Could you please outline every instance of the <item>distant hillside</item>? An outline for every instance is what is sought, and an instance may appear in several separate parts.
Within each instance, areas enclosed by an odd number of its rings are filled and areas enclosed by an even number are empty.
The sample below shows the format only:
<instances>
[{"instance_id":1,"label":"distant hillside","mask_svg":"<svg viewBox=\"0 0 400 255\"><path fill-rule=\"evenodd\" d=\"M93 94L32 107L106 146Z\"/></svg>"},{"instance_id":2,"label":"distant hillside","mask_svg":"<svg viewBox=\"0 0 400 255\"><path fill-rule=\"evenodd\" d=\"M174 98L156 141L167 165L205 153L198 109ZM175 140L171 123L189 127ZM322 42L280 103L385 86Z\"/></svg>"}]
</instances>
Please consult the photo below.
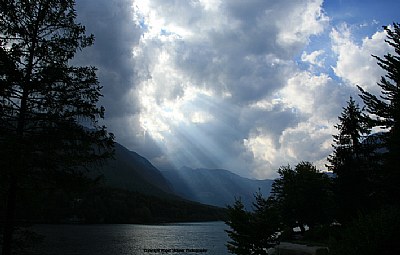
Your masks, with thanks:
<instances>
[{"instance_id":1,"label":"distant hillside","mask_svg":"<svg viewBox=\"0 0 400 255\"><path fill-rule=\"evenodd\" d=\"M114 159L109 159L104 165L95 167L95 168L90 174L94 176L101 174L104 176L105 184L111 187L128 190L129 191L137 192L148 195L160 196L164 197L169 196L174 193L171 185L164 177L157 168L152 165L148 160L135 152L131 151L119 144L115 142L115 152Z\"/></svg>"},{"instance_id":2,"label":"distant hillside","mask_svg":"<svg viewBox=\"0 0 400 255\"><path fill-rule=\"evenodd\" d=\"M269 195L273 181L274 180L254 180L242 177L226 170L218 169L193 169L186 167L176 170L161 171L165 177L172 185L175 191L178 195L187 199L206 204L223 207L234 202L235 199L240 197L246 208L250 209L251 205L254 200L254 194L260 189L262 193L265 197Z\"/></svg>"},{"instance_id":3,"label":"distant hillside","mask_svg":"<svg viewBox=\"0 0 400 255\"><path fill-rule=\"evenodd\" d=\"M116 142L114 159L110 159L101 166L95 166L87 173L92 177L103 176L102 182L88 182L86 178L65 175L69 178L59 178L60 183L50 188L38 189L33 192L22 189L18 206L17 219L28 222L51 223L67 223L71 222L86 223L149 223L195 221L202 221L223 220L226 213L225 209L190 201L174 194L172 186L160 172L148 160L134 152L130 151ZM0 216L4 213L0 205ZM44 181L43 186L48 185ZM0 193L1 198L4 193Z\"/></svg>"}]
</instances>

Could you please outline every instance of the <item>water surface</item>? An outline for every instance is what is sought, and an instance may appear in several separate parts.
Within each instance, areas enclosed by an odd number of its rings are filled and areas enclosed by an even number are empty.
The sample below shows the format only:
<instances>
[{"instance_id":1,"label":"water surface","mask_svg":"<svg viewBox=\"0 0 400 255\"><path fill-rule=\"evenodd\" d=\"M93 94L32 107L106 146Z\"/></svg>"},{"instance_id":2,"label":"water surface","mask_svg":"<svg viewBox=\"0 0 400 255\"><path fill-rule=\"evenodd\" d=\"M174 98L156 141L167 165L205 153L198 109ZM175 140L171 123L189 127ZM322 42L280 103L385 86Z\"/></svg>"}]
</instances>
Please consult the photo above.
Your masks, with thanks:
<instances>
[{"instance_id":1,"label":"water surface","mask_svg":"<svg viewBox=\"0 0 400 255\"><path fill-rule=\"evenodd\" d=\"M99 225L37 225L33 228L35 232L45 236L45 240L31 254L56 255L103 255L107 254L120 255L130 254L137 255L176 254L187 254L224 255L228 254L225 244L227 243L228 237L224 230L228 228L223 222L205 222L201 223L184 223L174 224L152 225L119 224Z\"/></svg>"}]
</instances>

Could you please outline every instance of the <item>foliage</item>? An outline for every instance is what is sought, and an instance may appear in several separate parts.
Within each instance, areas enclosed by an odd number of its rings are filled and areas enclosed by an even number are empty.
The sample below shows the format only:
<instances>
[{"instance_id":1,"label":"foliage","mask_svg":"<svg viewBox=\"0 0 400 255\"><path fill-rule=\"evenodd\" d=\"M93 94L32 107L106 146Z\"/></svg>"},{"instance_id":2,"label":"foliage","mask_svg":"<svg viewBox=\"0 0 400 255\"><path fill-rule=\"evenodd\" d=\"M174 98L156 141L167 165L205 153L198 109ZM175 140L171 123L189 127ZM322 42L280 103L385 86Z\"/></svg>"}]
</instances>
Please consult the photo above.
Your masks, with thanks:
<instances>
[{"instance_id":1,"label":"foliage","mask_svg":"<svg viewBox=\"0 0 400 255\"><path fill-rule=\"evenodd\" d=\"M267 249L275 246L278 241L278 233L285 229L283 235L290 237L294 227L300 227L304 233L304 225L308 225L311 230L314 226L331 222L332 218L332 200L331 181L325 174L321 173L310 162L301 162L293 169L289 166L279 168L278 172L281 176L273 182L271 196L264 199L260 193L255 194L254 210L251 212L246 211L241 201L237 199L233 205L228 207L228 214L226 223L231 229L226 231L231 239L227 245L229 252L237 254L267 254Z\"/></svg>"},{"instance_id":2,"label":"foliage","mask_svg":"<svg viewBox=\"0 0 400 255\"><path fill-rule=\"evenodd\" d=\"M272 200L267 199L262 196L261 192L255 193L255 202L253 203L254 209L252 216L252 223L253 227L254 235L258 236L257 241L255 247L259 247L258 248L257 254L261 254L267 249L275 246L279 242L278 237L279 239L278 233L281 228L281 219L280 214L276 206Z\"/></svg>"},{"instance_id":3,"label":"foliage","mask_svg":"<svg viewBox=\"0 0 400 255\"><path fill-rule=\"evenodd\" d=\"M363 113L358 104L357 105L351 96L346 107L344 107L340 117L338 117L339 123L335 127L339 132L337 135L333 135L334 141L333 147L334 149L333 154L328 157L329 164L327 168L336 174L335 185L335 192L338 208L338 218L340 221L347 220L356 215L358 211L368 206L370 202L372 181L374 170L375 162L378 162L378 158L379 154L374 153L375 148L374 143L368 143L362 140L370 133L369 126L370 122L367 116Z\"/></svg>"},{"instance_id":4,"label":"foliage","mask_svg":"<svg viewBox=\"0 0 400 255\"><path fill-rule=\"evenodd\" d=\"M388 53L382 58L377 56L373 56L378 60L378 65L388 73L384 76L383 76L378 84L381 89L382 96L378 97L364 90L360 86L359 89L361 92L360 96L363 100L367 108L366 108L369 113L374 115L374 121L376 126L380 126L384 128L393 128L393 132L400 132L398 129L400 118L399 120L400 114L399 109L400 95L399 89L400 81L400 29L399 24L394 23L393 28L386 26L384 28L387 34L387 40L385 40L390 46L394 48L395 55Z\"/></svg>"},{"instance_id":5,"label":"foliage","mask_svg":"<svg viewBox=\"0 0 400 255\"><path fill-rule=\"evenodd\" d=\"M230 253L239 254L268 254L267 249L275 246L278 241L278 233L280 225L279 215L274 206L269 201L262 197L260 192L255 195L254 212L249 212L244 209L244 206L240 200L236 200L233 206L228 206L228 214L226 222L230 229L226 231L231 239L228 243L227 247Z\"/></svg>"},{"instance_id":6,"label":"foliage","mask_svg":"<svg viewBox=\"0 0 400 255\"><path fill-rule=\"evenodd\" d=\"M338 176L336 193L339 198L338 203L341 207L341 213L343 226L337 237L336 241L332 243L332 254L396 254L400 253L397 243L400 236L400 223L399 219L400 211L398 207L400 192L400 172L398 168L400 156L399 150L400 92L400 29L399 24L394 23L392 27L384 27L387 34L387 42L394 50L395 54L388 53L383 58L374 56L378 61L378 65L387 72L377 85L382 89L379 97L370 93L359 87L361 98L369 115L366 121L370 128L383 128L382 132L368 136L361 145L365 145L366 149L361 147L361 157L354 153L355 149L354 145L348 146L343 155L334 154L330 161ZM354 133L362 134L362 129L357 129L358 125L354 125L349 129ZM338 160L334 161L335 157L345 158L344 164L338 164ZM343 222L343 215L348 215L348 217ZM338 142L335 149L343 145ZM341 114L349 116L348 111ZM346 125L342 117L341 124ZM359 111L357 116L362 116ZM353 118L356 124L357 118ZM349 135L348 131L345 135Z\"/></svg>"},{"instance_id":7,"label":"foliage","mask_svg":"<svg viewBox=\"0 0 400 255\"><path fill-rule=\"evenodd\" d=\"M84 35L85 28L81 25L74 23L76 15L74 8L74 1L65 0L51 1L1 1L0 39L1 53L5 60L1 62L2 68L0 79L1 92L0 97L0 152L3 174L10 176L16 173L38 179L41 170L48 169L57 169L61 164L64 170L74 171L76 165L80 165L84 162L91 162L108 155L108 149L112 144L112 135L107 134L105 127L98 125L97 119L104 117L104 108L96 106L99 99L101 87L98 82L94 67L73 67L69 63L76 51L92 44L95 37ZM81 126L84 121L86 127Z\"/></svg>"},{"instance_id":8,"label":"foliage","mask_svg":"<svg viewBox=\"0 0 400 255\"><path fill-rule=\"evenodd\" d=\"M311 228L316 225L330 222L332 219L332 199L331 182L328 176L318 171L315 166L308 162L301 162L293 169L289 166L279 168L278 172L280 177L273 182L270 200L273 200L278 208L281 215L283 223L290 228L299 227L303 233L305 224Z\"/></svg>"},{"instance_id":9,"label":"foliage","mask_svg":"<svg viewBox=\"0 0 400 255\"><path fill-rule=\"evenodd\" d=\"M333 135L334 141L333 147L334 149L333 155L329 156L328 160L331 165L328 166L329 169L338 175L341 175L345 167L353 162L358 161L363 158L365 154L363 148L362 139L371 132L368 126L368 118L362 112L358 104L350 97L346 107L344 107L341 114L338 118L340 122L334 127L340 132L336 135Z\"/></svg>"},{"instance_id":10,"label":"foliage","mask_svg":"<svg viewBox=\"0 0 400 255\"><path fill-rule=\"evenodd\" d=\"M387 34L386 42L394 49L394 55L388 53L382 57L374 56L377 60L380 67L386 71L386 75L382 77L378 85L381 89L381 94L379 97L366 91L359 86L360 96L363 100L367 111L370 115L374 127L382 127L385 131L382 136L382 146L387 150L384 150L384 167L379 170L378 180L380 180L380 186L384 191L383 197L386 202L398 204L400 193L400 171L398 171L398 166L400 162L400 72L400 25L397 23L393 23L393 27L385 26L384 28Z\"/></svg>"},{"instance_id":11,"label":"foliage","mask_svg":"<svg viewBox=\"0 0 400 255\"><path fill-rule=\"evenodd\" d=\"M231 241L228 241L227 247L230 252L236 254L250 254L252 246L253 238L250 233L251 231L250 221L251 213L246 211L243 204L240 200L236 200L232 207L230 205L227 207L228 211L228 219L226 222L227 225L230 226L230 230L226 230L226 231L231 239Z\"/></svg>"},{"instance_id":12,"label":"foliage","mask_svg":"<svg viewBox=\"0 0 400 255\"><path fill-rule=\"evenodd\" d=\"M1 183L8 186L7 205L3 252L6 255L10 253L10 248L14 210L17 200L16 195L18 190L34 182L40 185L51 180L64 180L59 176L73 175L80 171L77 166L96 161L110 156L113 143L113 135L107 133L106 128L98 124L98 118L104 118L104 108L97 105L101 89L96 76L96 69L92 67L77 67L69 64L77 51L91 45L94 40L93 35L85 36L85 27L75 22L76 14L73 0L41 0L37 1L22 0L18 1L0 1L0 153Z\"/></svg>"},{"instance_id":13,"label":"foliage","mask_svg":"<svg viewBox=\"0 0 400 255\"><path fill-rule=\"evenodd\" d=\"M400 237L400 212L399 208L393 207L389 207L366 214L362 214L347 226L345 226L342 230L338 239L331 244L331 254L336 254L359 255L357 254L370 255L383 255L400 254L400 246L397 244Z\"/></svg>"}]
</instances>

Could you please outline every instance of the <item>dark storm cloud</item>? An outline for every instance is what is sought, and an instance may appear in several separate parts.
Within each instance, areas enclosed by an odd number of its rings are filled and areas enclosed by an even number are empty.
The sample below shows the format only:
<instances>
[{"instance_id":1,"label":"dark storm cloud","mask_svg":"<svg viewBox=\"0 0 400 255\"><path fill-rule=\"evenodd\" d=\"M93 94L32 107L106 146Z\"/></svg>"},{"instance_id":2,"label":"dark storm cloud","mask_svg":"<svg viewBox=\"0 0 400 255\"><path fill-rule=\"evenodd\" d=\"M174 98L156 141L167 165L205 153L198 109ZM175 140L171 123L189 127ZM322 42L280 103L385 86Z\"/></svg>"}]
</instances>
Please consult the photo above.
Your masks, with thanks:
<instances>
[{"instance_id":1,"label":"dark storm cloud","mask_svg":"<svg viewBox=\"0 0 400 255\"><path fill-rule=\"evenodd\" d=\"M82 0L77 2L78 21L85 25L87 33L91 33L95 35L95 42L93 46L85 49L82 53L78 55L76 61L93 65L98 68L99 81L103 87L102 93L106 96L102 99L102 103L106 108L107 112L107 116L114 118L137 111L137 106L135 98L126 98L127 94L135 83L134 62L132 51L133 46L138 44L141 32L134 23L132 12L132 1L124 0Z\"/></svg>"}]
</instances>

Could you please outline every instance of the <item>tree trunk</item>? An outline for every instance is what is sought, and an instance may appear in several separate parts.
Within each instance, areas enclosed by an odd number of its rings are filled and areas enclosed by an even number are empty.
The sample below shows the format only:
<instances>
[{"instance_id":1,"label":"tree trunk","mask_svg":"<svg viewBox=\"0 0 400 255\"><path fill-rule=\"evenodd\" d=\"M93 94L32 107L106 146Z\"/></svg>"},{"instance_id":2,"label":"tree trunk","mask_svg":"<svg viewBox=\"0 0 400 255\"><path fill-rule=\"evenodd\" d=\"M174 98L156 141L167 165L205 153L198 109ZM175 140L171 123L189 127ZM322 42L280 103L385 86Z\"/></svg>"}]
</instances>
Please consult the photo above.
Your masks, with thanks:
<instances>
[{"instance_id":1,"label":"tree trunk","mask_svg":"<svg viewBox=\"0 0 400 255\"><path fill-rule=\"evenodd\" d=\"M303 224L299 224L301 225L299 226L301 231L302 236L304 236L305 232L305 228Z\"/></svg>"},{"instance_id":2,"label":"tree trunk","mask_svg":"<svg viewBox=\"0 0 400 255\"><path fill-rule=\"evenodd\" d=\"M11 255L12 251L12 247L13 233L15 225L15 218L17 195L17 179L23 175L21 173L24 166L22 155L23 140L25 124L25 116L27 112L27 105L29 93L29 88L25 87L30 83L30 79L33 67L34 45L35 47L36 40L34 40L32 44L31 53L29 58L28 67L28 73L26 77L25 85L23 89L17 126L16 133L18 139L17 143L16 158L16 164L18 164L13 171L10 171L10 175L9 186L7 196L7 201L5 219L5 226L3 236L3 242L2 255Z\"/></svg>"},{"instance_id":3,"label":"tree trunk","mask_svg":"<svg viewBox=\"0 0 400 255\"><path fill-rule=\"evenodd\" d=\"M17 199L18 180L22 175L22 170L24 166L22 155L22 148L24 143L22 142L23 138L25 123L25 117L27 105L28 94L28 90L24 88L21 104L20 114L19 115L17 129L17 136L19 139L17 142L17 148L14 154L18 156L14 159L16 164L12 170L9 175L9 186L7 195L7 199L5 219L5 225L3 235L3 240L2 255L12 255L12 248L13 234L15 226L16 203Z\"/></svg>"},{"instance_id":4,"label":"tree trunk","mask_svg":"<svg viewBox=\"0 0 400 255\"><path fill-rule=\"evenodd\" d=\"M12 240L15 222L16 201L17 193L17 179L15 174L12 174L9 185L7 197L7 201L5 219L5 223L3 235L3 240L2 255L11 255L12 247Z\"/></svg>"},{"instance_id":5,"label":"tree trunk","mask_svg":"<svg viewBox=\"0 0 400 255\"><path fill-rule=\"evenodd\" d=\"M17 190L17 179L21 176L21 170L24 166L22 160L21 154L23 150L22 150L25 125L25 116L27 112L27 107L28 99L30 91L31 77L34 64L34 59L37 40L36 35L32 39L32 43L29 51L29 55L27 67L27 73L25 79L24 86L22 86L22 94L19 113L17 126L16 133L18 140L18 146L16 152L17 158L16 163L19 164L10 174L9 186L7 196L7 200L5 220L5 226L3 236L3 240L2 255L11 255L12 251L13 232L15 227L15 214L16 210ZM37 35L38 27L38 20L35 29L34 34Z\"/></svg>"}]
</instances>

